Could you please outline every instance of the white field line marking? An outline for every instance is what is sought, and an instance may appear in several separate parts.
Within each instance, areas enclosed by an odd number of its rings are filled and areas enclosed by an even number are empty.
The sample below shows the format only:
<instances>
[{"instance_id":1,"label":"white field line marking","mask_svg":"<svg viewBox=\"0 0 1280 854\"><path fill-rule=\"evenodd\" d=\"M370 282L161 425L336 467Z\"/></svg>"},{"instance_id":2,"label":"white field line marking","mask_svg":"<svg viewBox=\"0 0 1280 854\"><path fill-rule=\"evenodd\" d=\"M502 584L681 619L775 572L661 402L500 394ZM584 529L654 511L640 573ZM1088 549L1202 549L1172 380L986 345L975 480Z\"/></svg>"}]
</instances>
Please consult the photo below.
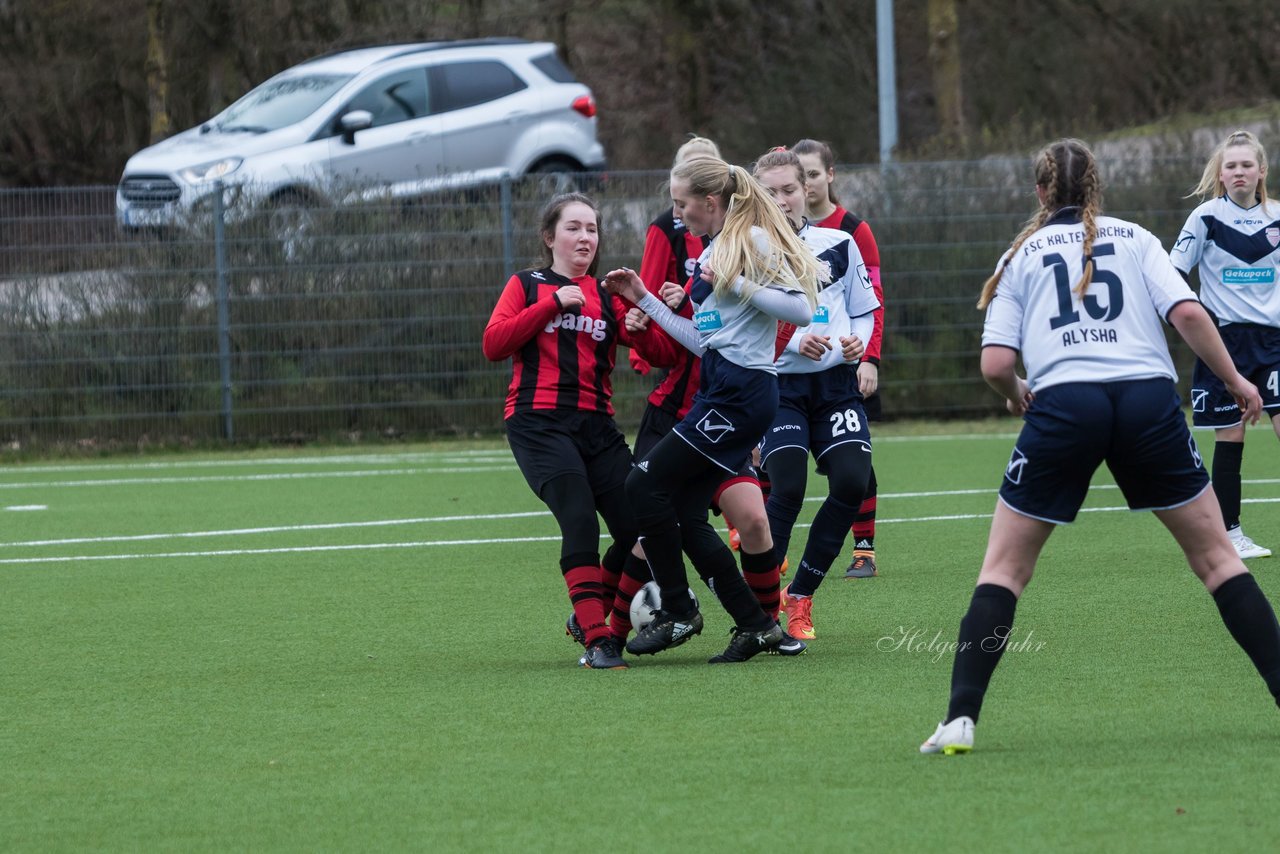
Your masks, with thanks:
<instances>
[{"instance_id":1,"label":"white field line marking","mask_svg":"<svg viewBox=\"0 0 1280 854\"><path fill-rule=\"evenodd\" d=\"M476 466L462 468L429 468L286 473L239 475L218 475L178 477L132 478L118 478L60 481L37 481L17 483L0 483L0 489L25 489L47 487L115 486L126 485L158 485L240 481L244 482L333 478L345 478L440 474L468 474L478 472L515 470L513 466L488 467Z\"/></svg>"},{"instance_id":2,"label":"white field line marking","mask_svg":"<svg viewBox=\"0 0 1280 854\"><path fill-rule=\"evenodd\" d=\"M182 532L22 541L0 543L0 548L24 547L112 542L151 541L167 539L199 538L339 529L373 527L385 527L445 522L516 519L551 515L547 510L497 514L483 514L399 519L338 523L321 523L188 532Z\"/></svg>"},{"instance_id":3,"label":"white field line marking","mask_svg":"<svg viewBox=\"0 0 1280 854\"><path fill-rule=\"evenodd\" d=\"M523 537L389 543L353 544L252 549L236 549L146 554L53 556L43 557L0 559L0 565L81 562L115 560L168 559L195 557L211 557L399 549L424 548L439 546L511 544L560 541L560 536L542 536L538 537ZM887 519L878 519L877 524L917 523L922 522L990 519L990 513ZM1131 512L1127 506L1082 508L1080 512ZM1247 503L1280 503L1280 498L1246 499ZM808 523L795 526L797 530L809 528ZM600 538L605 539L608 535L604 533Z\"/></svg>"},{"instance_id":4,"label":"white field line marking","mask_svg":"<svg viewBox=\"0 0 1280 854\"><path fill-rule=\"evenodd\" d=\"M9 470L21 473L47 473L108 470L134 471L195 468L225 468L253 466L371 464L401 464L419 462L430 464L461 464L477 460L511 463L511 468L515 468L510 451L504 448L390 453L382 452L259 458L112 462L33 465L16 464ZM913 437L905 436L881 437L873 441L883 443L937 442L957 440L1017 439L1017 433L993 433L989 434L961 434Z\"/></svg>"},{"instance_id":5,"label":"white field line marking","mask_svg":"<svg viewBox=\"0 0 1280 854\"><path fill-rule=\"evenodd\" d=\"M16 505L4 507L4 510L16 512L33 511L42 511L48 509L47 505L39 504L35 504L31 505Z\"/></svg>"},{"instance_id":6,"label":"white field line marking","mask_svg":"<svg viewBox=\"0 0 1280 854\"><path fill-rule=\"evenodd\" d=\"M529 511L495 514L469 514L446 516L330 523L314 523L200 531L51 539L7 542L0 542L0 548L32 547L94 543L155 541L169 539L185 539L357 528L403 526L447 522L490 521L551 516L548 510ZM966 489L945 491L881 494L881 498L935 497L994 494L996 489ZM877 519L877 523L886 524L982 518L989 518L990 513L980 514L960 514L914 517L898 519L884 518ZM48 505L24 505L4 508L8 510L46 510ZM1253 498L1242 499L1242 503L1277 503L1280 499ZM1113 484L1094 485L1090 489L1113 490L1119 488ZM1242 483L1263 483L1272 481L1246 480ZM813 497L805 501L823 501L824 497ZM1095 508L1083 508L1081 512L1095 512ZM1119 510L1128 508L1097 508Z\"/></svg>"},{"instance_id":7,"label":"white field line marking","mask_svg":"<svg viewBox=\"0 0 1280 854\"><path fill-rule=\"evenodd\" d=\"M363 465L420 463L427 464L462 464L477 460L499 462L513 462L508 450L488 451L423 452L417 453L295 457L253 458L218 460L177 460L169 461L88 463L82 464L13 465L8 470L21 473L50 473L107 470L137 471L200 468L235 468L239 467L297 465L303 466L359 464Z\"/></svg>"}]
</instances>

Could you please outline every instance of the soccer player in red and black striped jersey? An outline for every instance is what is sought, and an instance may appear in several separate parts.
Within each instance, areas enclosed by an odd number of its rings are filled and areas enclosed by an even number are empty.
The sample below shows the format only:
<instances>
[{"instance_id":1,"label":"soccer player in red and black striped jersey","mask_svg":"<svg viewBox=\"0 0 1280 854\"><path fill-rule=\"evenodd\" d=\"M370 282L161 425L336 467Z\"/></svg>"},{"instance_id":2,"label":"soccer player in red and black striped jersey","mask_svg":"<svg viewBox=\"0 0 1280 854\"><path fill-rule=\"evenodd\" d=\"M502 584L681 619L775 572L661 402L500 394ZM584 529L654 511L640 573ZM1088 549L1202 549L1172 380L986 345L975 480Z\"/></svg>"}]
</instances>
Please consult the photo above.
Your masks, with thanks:
<instances>
[{"instance_id":1,"label":"soccer player in red and black striped jersey","mask_svg":"<svg viewBox=\"0 0 1280 854\"><path fill-rule=\"evenodd\" d=\"M834 173L834 154L828 144L812 139L802 139L791 148L799 157L805 172L807 216L813 226L840 230L850 234L862 256L880 306L873 314L874 326L857 371L860 392L863 397L863 406L869 421L881 420L881 400L878 393L879 371L884 322L884 303L878 247L869 224L841 206L833 191ZM873 466L864 499L851 529L855 544L852 561L845 573L845 578L863 578L877 575L874 544L877 497L877 481Z\"/></svg>"},{"instance_id":2,"label":"soccer player in red and black striped jersey","mask_svg":"<svg viewBox=\"0 0 1280 854\"><path fill-rule=\"evenodd\" d=\"M561 567L574 611L567 629L587 647L582 663L591 668L624 668L620 641L606 625L606 602L611 602L626 561L638 533L624 489L633 457L613 417L611 376L619 343L636 346L643 333L633 336L624 329L625 303L607 293L595 277L599 239L599 212L589 196L574 193L554 197L544 210L540 227L547 266L514 274L507 283L483 334L483 350L490 361L512 358L513 372L504 410L508 440L517 463L529 485L555 516L562 533ZM614 540L601 562L598 512Z\"/></svg>"}]
</instances>

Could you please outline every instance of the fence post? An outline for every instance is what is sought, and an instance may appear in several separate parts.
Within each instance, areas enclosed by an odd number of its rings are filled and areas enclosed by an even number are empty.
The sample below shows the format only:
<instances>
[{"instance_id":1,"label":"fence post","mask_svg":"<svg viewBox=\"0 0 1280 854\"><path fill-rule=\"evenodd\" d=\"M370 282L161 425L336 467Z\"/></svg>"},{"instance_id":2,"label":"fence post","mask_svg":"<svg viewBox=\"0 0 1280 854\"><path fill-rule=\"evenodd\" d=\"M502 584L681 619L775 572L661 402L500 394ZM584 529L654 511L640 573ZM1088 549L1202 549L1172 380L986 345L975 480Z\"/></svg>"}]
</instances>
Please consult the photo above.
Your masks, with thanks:
<instances>
[{"instance_id":1,"label":"fence post","mask_svg":"<svg viewBox=\"0 0 1280 854\"><path fill-rule=\"evenodd\" d=\"M515 268L514 255L512 180L509 174L503 176L501 183L501 212L503 243L503 258L504 266L502 274L504 277L513 273Z\"/></svg>"},{"instance_id":2,"label":"fence post","mask_svg":"<svg viewBox=\"0 0 1280 854\"><path fill-rule=\"evenodd\" d=\"M224 436L228 442L234 442L232 407L230 350L229 331L229 293L225 238L224 184L219 180L215 182L214 203L214 226L218 346L223 426Z\"/></svg>"}]
</instances>

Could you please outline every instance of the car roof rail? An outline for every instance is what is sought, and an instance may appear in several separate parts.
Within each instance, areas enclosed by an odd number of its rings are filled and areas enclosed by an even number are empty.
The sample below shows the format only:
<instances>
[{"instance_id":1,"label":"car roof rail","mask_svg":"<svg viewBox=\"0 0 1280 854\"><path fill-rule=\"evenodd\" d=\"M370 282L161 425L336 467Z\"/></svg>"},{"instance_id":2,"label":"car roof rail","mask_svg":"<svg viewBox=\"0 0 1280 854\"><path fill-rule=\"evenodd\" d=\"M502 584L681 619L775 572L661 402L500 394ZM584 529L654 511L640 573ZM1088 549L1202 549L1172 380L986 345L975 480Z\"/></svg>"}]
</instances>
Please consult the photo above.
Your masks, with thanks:
<instances>
[{"instance_id":1,"label":"car roof rail","mask_svg":"<svg viewBox=\"0 0 1280 854\"><path fill-rule=\"evenodd\" d=\"M532 44L529 40L516 37L489 37L480 38L414 43L399 45L374 44L353 46L312 57L299 64L305 64L331 58L355 51L379 48L401 48L377 60L383 62L411 54L445 49L520 44Z\"/></svg>"}]
</instances>

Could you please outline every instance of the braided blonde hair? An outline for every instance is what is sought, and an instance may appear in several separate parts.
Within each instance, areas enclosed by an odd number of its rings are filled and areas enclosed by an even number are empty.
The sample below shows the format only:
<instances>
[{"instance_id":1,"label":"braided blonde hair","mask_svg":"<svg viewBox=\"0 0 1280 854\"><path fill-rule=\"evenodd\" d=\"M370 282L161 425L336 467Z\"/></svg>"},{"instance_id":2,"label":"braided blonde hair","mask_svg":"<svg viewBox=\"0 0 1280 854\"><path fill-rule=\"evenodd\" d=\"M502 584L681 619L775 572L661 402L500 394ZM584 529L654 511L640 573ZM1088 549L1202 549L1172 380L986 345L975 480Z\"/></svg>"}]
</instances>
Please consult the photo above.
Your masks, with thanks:
<instances>
[{"instance_id":1,"label":"braided blonde hair","mask_svg":"<svg viewBox=\"0 0 1280 854\"><path fill-rule=\"evenodd\" d=\"M715 274L714 291L722 298L729 293L739 274L748 281L739 298L744 301L762 286L776 285L803 292L811 306L816 306L820 268L814 253L797 237L783 213L760 184L742 167L729 165L717 157L697 155L678 163L671 171L671 179L685 181L694 196L714 196L720 199L726 210L723 228L713 243L709 265ZM772 249L768 258L762 256L751 234L752 226L763 229Z\"/></svg>"},{"instance_id":2,"label":"braided blonde hair","mask_svg":"<svg viewBox=\"0 0 1280 854\"><path fill-rule=\"evenodd\" d=\"M984 283L977 305L978 309L985 309L994 297L997 286L1006 268L1024 242L1063 207L1078 206L1085 233L1083 247L1084 265L1082 277L1074 289L1077 296L1083 297L1090 284L1094 267L1091 255L1094 242L1097 236L1097 218L1101 215L1102 183L1094 155L1082 141L1068 138L1056 142L1039 152L1034 162L1036 185L1042 192L1044 201L1015 238L998 270Z\"/></svg>"}]
</instances>

